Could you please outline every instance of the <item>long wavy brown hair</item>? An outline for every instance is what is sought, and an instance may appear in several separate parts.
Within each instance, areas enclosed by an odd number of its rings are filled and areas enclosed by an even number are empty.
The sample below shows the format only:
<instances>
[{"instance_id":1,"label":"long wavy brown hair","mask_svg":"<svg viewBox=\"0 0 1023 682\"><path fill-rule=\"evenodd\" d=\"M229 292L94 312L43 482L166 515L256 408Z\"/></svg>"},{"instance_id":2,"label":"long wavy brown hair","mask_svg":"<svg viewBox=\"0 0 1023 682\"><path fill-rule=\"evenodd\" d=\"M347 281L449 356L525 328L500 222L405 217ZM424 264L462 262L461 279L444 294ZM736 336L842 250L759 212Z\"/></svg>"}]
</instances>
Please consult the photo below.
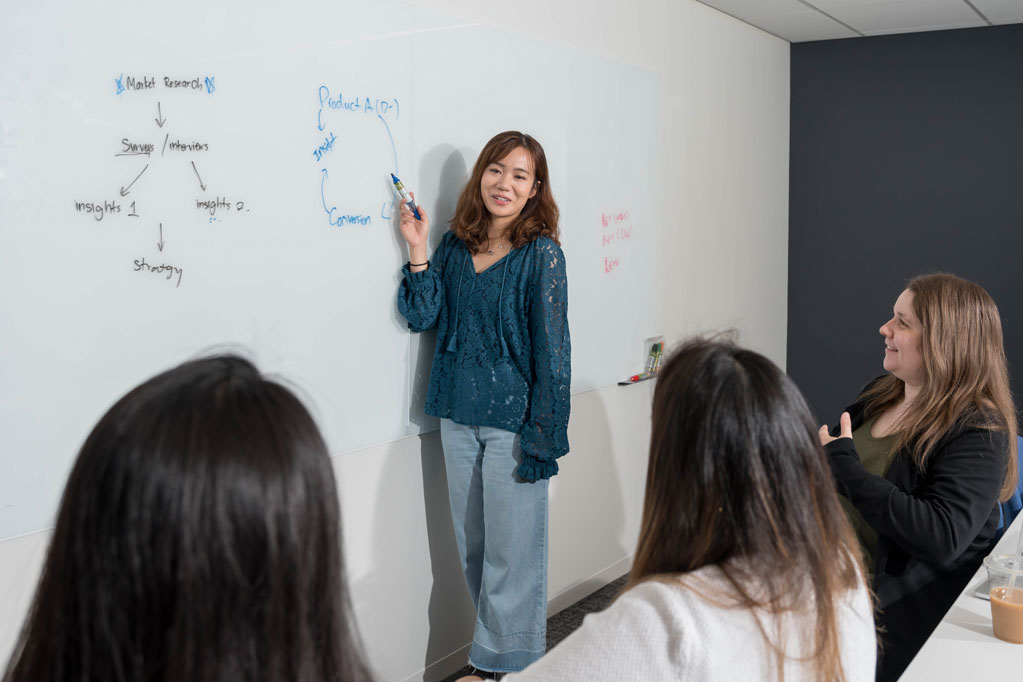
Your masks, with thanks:
<instances>
[{"instance_id":1,"label":"long wavy brown hair","mask_svg":"<svg viewBox=\"0 0 1023 682\"><path fill-rule=\"evenodd\" d=\"M922 326L921 351L924 363L924 382L918 396L895 425L895 451L908 449L918 467L922 470L933 447L958 424L1006 432L1009 449L1003 486L999 499L1006 500L1013 494L1018 480L1017 441L1018 422L1010 387L999 312L988 292L977 284L948 273L938 273L914 277L905 288L914 294L912 307ZM875 382L862 396L866 401L865 415L869 417L883 413L904 398L905 384L900 378L890 374Z\"/></svg>"},{"instance_id":2,"label":"long wavy brown hair","mask_svg":"<svg viewBox=\"0 0 1023 682\"><path fill-rule=\"evenodd\" d=\"M846 680L841 661L838 609L843 597L866 582L859 544L841 508L830 469L805 400L790 379L767 358L723 340L695 339L677 350L659 373L653 402L652 431L643 515L629 586L651 579L688 586L690 572L713 564L721 569L731 589L721 596L724 604L753 611L770 651L774 652L778 679L783 678L785 638L810 644L806 660L819 680ZM812 609L800 633L782 633L783 615ZM698 592L717 604L704 589ZM762 621L760 615L778 616Z\"/></svg>"},{"instance_id":3,"label":"long wavy brown hair","mask_svg":"<svg viewBox=\"0 0 1023 682\"><path fill-rule=\"evenodd\" d=\"M451 231L475 253L480 252L487 241L491 215L484 205L480 187L483 174L487 167L517 148L524 148L531 156L536 192L533 197L529 198L518 217L510 227L507 236L512 248L518 248L544 235L560 245L558 227L559 211L551 190L546 157L542 146L532 136L516 131L506 131L494 136L481 151L468 181L462 191L457 204L455 214L451 221Z\"/></svg>"}]
</instances>

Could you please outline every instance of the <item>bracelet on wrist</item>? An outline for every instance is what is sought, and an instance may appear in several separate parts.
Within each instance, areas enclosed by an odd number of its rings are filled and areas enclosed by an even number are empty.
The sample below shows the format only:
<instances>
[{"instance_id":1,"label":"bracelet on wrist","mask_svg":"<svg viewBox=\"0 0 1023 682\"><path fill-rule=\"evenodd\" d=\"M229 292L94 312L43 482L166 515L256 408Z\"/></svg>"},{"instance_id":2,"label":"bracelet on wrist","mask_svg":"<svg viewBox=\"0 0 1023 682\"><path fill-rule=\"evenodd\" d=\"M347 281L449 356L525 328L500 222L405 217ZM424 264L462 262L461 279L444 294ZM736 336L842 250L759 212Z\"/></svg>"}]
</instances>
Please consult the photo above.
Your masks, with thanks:
<instances>
[{"instance_id":1,"label":"bracelet on wrist","mask_svg":"<svg viewBox=\"0 0 1023 682\"><path fill-rule=\"evenodd\" d=\"M409 266L412 267L429 266L430 264L429 258L426 262L422 263L413 263L409 262Z\"/></svg>"}]
</instances>

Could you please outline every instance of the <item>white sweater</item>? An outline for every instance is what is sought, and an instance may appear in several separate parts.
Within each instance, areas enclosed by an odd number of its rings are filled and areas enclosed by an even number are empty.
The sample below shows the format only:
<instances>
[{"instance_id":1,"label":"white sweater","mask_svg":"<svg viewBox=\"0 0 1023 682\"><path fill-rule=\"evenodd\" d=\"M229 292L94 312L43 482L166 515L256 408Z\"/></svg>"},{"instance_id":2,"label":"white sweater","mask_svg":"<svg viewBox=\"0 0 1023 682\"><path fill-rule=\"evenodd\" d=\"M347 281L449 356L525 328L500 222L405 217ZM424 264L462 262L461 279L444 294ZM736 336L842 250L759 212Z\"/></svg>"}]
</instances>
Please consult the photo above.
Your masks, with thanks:
<instances>
[{"instance_id":1,"label":"white sweater","mask_svg":"<svg viewBox=\"0 0 1023 682\"><path fill-rule=\"evenodd\" d=\"M702 598L696 589L658 581L648 581L625 592L605 611L587 615L579 629L521 673L506 675L505 682L543 682L598 681L616 682L670 680L717 680L756 681L777 679L775 662L750 610L743 608L727 608ZM874 682L876 645L874 623L867 591L863 586L844 597L837 613L842 663L846 682ZM786 616L787 652L791 656L806 652L813 646L812 635L797 626L796 616ZM706 567L687 576L687 582L725 589L727 585L718 567ZM814 679L812 666L787 657L784 672L785 682ZM773 621L763 623L772 637L775 630Z\"/></svg>"}]
</instances>

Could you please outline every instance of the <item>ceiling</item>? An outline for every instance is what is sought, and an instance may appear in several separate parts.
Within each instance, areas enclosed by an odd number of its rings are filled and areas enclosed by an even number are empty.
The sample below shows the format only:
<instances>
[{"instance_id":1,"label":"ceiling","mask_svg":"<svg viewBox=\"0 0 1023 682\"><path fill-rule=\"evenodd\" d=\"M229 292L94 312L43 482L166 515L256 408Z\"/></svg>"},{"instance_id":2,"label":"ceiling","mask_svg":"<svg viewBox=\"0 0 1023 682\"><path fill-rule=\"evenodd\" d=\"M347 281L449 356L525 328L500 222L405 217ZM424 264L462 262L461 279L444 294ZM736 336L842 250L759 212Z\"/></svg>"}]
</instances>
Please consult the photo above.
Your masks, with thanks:
<instances>
[{"instance_id":1,"label":"ceiling","mask_svg":"<svg viewBox=\"0 0 1023 682\"><path fill-rule=\"evenodd\" d=\"M702 3L790 42L798 42L937 30L980 27L1023 22L1023 0L697 0Z\"/></svg>"}]
</instances>

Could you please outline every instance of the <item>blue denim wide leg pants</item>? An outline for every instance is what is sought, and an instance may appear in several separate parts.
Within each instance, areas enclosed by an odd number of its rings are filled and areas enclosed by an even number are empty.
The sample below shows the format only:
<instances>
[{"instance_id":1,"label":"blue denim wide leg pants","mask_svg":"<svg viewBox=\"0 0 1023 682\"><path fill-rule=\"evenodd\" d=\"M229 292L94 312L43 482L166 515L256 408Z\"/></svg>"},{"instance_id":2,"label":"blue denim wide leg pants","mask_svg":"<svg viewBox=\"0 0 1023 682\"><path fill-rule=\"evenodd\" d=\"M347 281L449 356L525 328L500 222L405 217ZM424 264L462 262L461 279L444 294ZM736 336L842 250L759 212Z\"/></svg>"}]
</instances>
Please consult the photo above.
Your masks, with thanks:
<instances>
[{"instance_id":1,"label":"blue denim wide leg pants","mask_svg":"<svg viewBox=\"0 0 1023 682\"><path fill-rule=\"evenodd\" d=\"M519 435L502 429L480 426L465 426L442 418L441 431L452 517L462 569L478 615L469 656L470 664L482 670L500 672L520 670L541 657L546 648L548 508L548 479L530 482L517 478L514 473L522 458Z\"/></svg>"}]
</instances>

